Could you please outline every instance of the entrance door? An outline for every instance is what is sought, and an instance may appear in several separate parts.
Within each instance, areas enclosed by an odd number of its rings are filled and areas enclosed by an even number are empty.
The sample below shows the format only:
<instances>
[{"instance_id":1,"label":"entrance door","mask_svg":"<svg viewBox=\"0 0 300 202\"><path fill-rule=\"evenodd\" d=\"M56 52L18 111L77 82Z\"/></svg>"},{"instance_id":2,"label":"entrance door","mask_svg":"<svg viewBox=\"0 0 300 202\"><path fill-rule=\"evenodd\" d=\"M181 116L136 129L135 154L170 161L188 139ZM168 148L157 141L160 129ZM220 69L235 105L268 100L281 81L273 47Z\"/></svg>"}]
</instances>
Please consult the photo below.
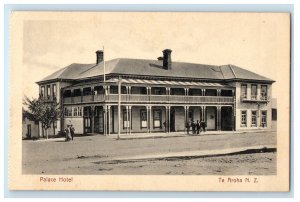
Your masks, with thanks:
<instances>
[{"instance_id":1,"label":"entrance door","mask_svg":"<svg viewBox=\"0 0 300 202\"><path fill-rule=\"evenodd\" d=\"M175 109L173 108L171 108L170 113L170 132L175 132Z\"/></svg>"},{"instance_id":2,"label":"entrance door","mask_svg":"<svg viewBox=\"0 0 300 202\"><path fill-rule=\"evenodd\" d=\"M224 131L232 131L233 129L233 114L232 107L222 107L221 110L221 130Z\"/></svg>"},{"instance_id":3,"label":"entrance door","mask_svg":"<svg viewBox=\"0 0 300 202\"><path fill-rule=\"evenodd\" d=\"M84 133L91 133L91 118L89 117L84 117Z\"/></svg>"},{"instance_id":4,"label":"entrance door","mask_svg":"<svg viewBox=\"0 0 300 202\"><path fill-rule=\"evenodd\" d=\"M207 107L206 110L206 116L207 126L207 130L216 130L216 108L214 107Z\"/></svg>"},{"instance_id":5,"label":"entrance door","mask_svg":"<svg viewBox=\"0 0 300 202\"><path fill-rule=\"evenodd\" d=\"M94 121L94 132L97 133L101 133L105 132L103 130L103 108L98 106L96 108L95 106Z\"/></svg>"}]
</instances>

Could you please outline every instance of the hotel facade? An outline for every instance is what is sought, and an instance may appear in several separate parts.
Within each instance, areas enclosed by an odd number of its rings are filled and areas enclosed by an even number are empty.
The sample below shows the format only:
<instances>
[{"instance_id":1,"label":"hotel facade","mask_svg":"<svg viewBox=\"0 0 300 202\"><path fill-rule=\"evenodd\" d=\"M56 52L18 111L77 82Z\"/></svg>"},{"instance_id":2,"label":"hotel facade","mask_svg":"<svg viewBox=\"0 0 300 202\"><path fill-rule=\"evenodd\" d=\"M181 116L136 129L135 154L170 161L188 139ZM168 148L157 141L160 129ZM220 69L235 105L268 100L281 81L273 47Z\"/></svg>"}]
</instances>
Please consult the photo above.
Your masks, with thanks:
<instances>
[{"instance_id":1,"label":"hotel facade","mask_svg":"<svg viewBox=\"0 0 300 202\"><path fill-rule=\"evenodd\" d=\"M52 126L55 130L49 130L49 134L58 133L70 124L74 126L77 134L97 133L107 135L117 133L120 127L120 133L129 135L133 133L176 132L185 131L186 121L206 121L207 130L226 131L271 130L271 108L272 86L273 80L233 65L225 65L219 66L177 62L172 62L170 49L165 49L162 56L155 60L133 59L119 58L103 62L103 51L96 51L96 63L90 64L72 64L55 72L38 82L40 94L47 102L58 101L63 111L62 117ZM120 103L120 121L118 117L118 109ZM44 136L40 125L40 136Z\"/></svg>"}]
</instances>

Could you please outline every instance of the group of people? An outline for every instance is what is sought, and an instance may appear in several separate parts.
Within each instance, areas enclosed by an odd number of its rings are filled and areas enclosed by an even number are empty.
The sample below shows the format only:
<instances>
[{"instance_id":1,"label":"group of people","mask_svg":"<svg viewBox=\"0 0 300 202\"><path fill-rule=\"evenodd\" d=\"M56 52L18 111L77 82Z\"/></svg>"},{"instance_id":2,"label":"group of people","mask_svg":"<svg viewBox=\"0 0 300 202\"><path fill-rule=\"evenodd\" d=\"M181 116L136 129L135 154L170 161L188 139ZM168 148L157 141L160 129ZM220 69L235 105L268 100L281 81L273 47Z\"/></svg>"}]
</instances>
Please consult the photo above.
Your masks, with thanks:
<instances>
[{"instance_id":1,"label":"group of people","mask_svg":"<svg viewBox=\"0 0 300 202\"><path fill-rule=\"evenodd\" d=\"M75 129L72 124L69 124L65 130L65 141L69 141L72 140L73 142L75 131Z\"/></svg>"},{"instance_id":2,"label":"group of people","mask_svg":"<svg viewBox=\"0 0 300 202\"><path fill-rule=\"evenodd\" d=\"M192 129L192 134L196 134L198 135L200 134L200 130L204 132L206 132L206 128L207 126L205 122L203 121L199 122L199 120L197 120L196 124L195 121L188 121L186 124L187 134L189 134L190 130L191 127Z\"/></svg>"}]
</instances>

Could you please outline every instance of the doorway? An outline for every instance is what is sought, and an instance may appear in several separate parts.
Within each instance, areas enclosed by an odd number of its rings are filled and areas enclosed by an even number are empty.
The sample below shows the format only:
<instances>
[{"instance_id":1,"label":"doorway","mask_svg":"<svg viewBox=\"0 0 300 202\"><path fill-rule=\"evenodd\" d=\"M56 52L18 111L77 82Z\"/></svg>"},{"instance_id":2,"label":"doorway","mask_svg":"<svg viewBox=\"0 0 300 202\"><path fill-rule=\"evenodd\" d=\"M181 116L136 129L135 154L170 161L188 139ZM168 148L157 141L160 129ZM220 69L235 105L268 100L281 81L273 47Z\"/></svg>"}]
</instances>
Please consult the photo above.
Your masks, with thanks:
<instances>
[{"instance_id":1,"label":"doorway","mask_svg":"<svg viewBox=\"0 0 300 202\"><path fill-rule=\"evenodd\" d=\"M103 130L103 123L104 125L103 118L103 107L97 106L95 107L94 120L94 132L97 133L101 133L105 132Z\"/></svg>"},{"instance_id":2,"label":"doorway","mask_svg":"<svg viewBox=\"0 0 300 202\"><path fill-rule=\"evenodd\" d=\"M216 130L216 114L217 112L216 107L206 107L206 116L207 130Z\"/></svg>"},{"instance_id":3,"label":"doorway","mask_svg":"<svg viewBox=\"0 0 300 202\"><path fill-rule=\"evenodd\" d=\"M224 131L232 131L233 129L234 122L233 121L233 112L232 107L222 107L221 110L221 130Z\"/></svg>"}]
</instances>

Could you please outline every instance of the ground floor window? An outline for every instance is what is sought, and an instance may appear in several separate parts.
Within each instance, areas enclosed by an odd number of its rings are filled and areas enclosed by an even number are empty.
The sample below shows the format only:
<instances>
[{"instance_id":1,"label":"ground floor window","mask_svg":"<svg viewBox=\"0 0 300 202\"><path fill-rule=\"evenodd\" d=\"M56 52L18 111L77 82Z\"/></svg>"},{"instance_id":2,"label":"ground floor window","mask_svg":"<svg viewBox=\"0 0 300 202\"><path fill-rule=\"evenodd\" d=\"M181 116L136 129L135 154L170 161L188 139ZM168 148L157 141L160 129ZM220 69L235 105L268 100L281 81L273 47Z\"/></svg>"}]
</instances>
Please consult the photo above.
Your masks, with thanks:
<instances>
[{"instance_id":1,"label":"ground floor window","mask_svg":"<svg viewBox=\"0 0 300 202\"><path fill-rule=\"evenodd\" d=\"M78 107L78 116L82 116L82 107Z\"/></svg>"},{"instance_id":2,"label":"ground floor window","mask_svg":"<svg viewBox=\"0 0 300 202\"><path fill-rule=\"evenodd\" d=\"M146 110L140 110L140 122L141 130L143 128L147 128L147 114Z\"/></svg>"},{"instance_id":3,"label":"ground floor window","mask_svg":"<svg viewBox=\"0 0 300 202\"><path fill-rule=\"evenodd\" d=\"M91 107L84 107L83 114L85 117L91 117L92 115L91 111Z\"/></svg>"},{"instance_id":4,"label":"ground floor window","mask_svg":"<svg viewBox=\"0 0 300 202\"><path fill-rule=\"evenodd\" d=\"M251 122L251 126L253 127L257 126L257 111L252 111Z\"/></svg>"},{"instance_id":5,"label":"ground floor window","mask_svg":"<svg viewBox=\"0 0 300 202\"><path fill-rule=\"evenodd\" d=\"M64 114L66 117L71 116L72 116L72 108L67 108L67 106L64 110Z\"/></svg>"},{"instance_id":6,"label":"ground floor window","mask_svg":"<svg viewBox=\"0 0 300 202\"><path fill-rule=\"evenodd\" d=\"M262 127L266 127L267 125L267 111L261 111L261 125Z\"/></svg>"},{"instance_id":7,"label":"ground floor window","mask_svg":"<svg viewBox=\"0 0 300 202\"><path fill-rule=\"evenodd\" d=\"M74 117L75 116L79 115L78 114L78 110L76 106L73 110Z\"/></svg>"},{"instance_id":8,"label":"ground floor window","mask_svg":"<svg viewBox=\"0 0 300 202\"><path fill-rule=\"evenodd\" d=\"M159 108L159 110L153 110L153 128L162 128L162 112Z\"/></svg>"},{"instance_id":9,"label":"ground floor window","mask_svg":"<svg viewBox=\"0 0 300 202\"><path fill-rule=\"evenodd\" d=\"M125 108L123 111L123 130L125 128L129 128L129 119L127 117L127 112Z\"/></svg>"},{"instance_id":10,"label":"ground floor window","mask_svg":"<svg viewBox=\"0 0 300 202\"><path fill-rule=\"evenodd\" d=\"M247 111L241 111L241 125L242 127L246 127L247 125Z\"/></svg>"}]
</instances>

